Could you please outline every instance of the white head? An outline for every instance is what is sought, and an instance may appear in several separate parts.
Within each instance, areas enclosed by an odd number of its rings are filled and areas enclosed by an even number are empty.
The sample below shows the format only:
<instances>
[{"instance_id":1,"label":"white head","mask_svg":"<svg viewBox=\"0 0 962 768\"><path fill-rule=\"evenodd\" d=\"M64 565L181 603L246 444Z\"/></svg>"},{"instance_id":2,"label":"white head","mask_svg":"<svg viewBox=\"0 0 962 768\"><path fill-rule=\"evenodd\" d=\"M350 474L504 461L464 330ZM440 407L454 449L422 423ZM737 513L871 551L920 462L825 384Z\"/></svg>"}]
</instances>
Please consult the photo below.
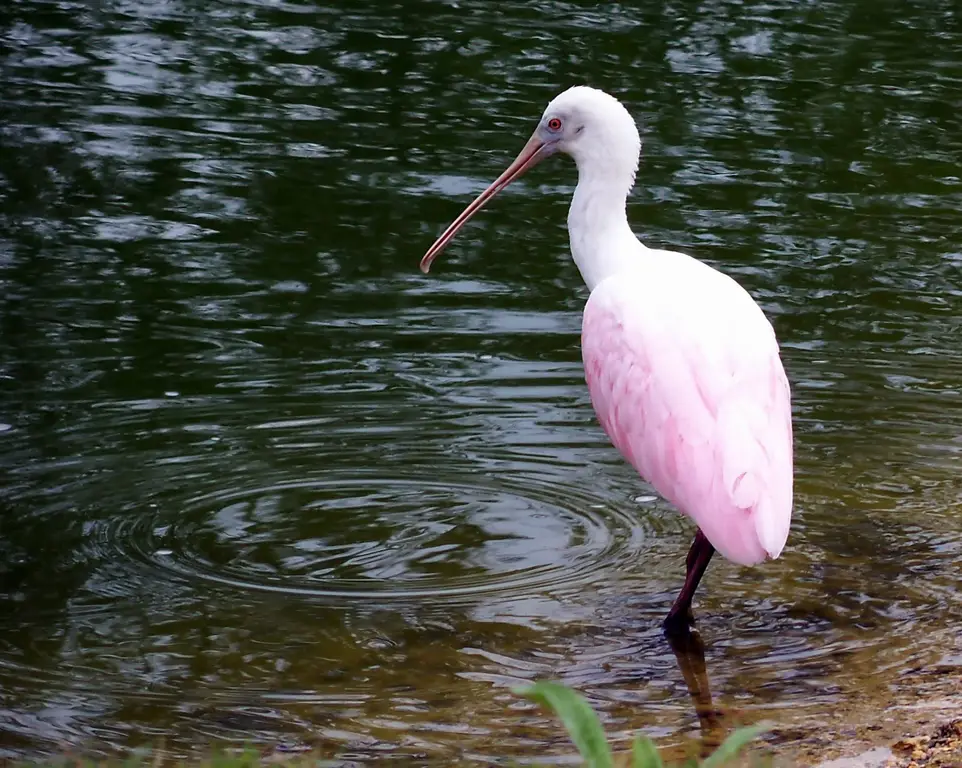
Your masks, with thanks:
<instances>
[{"instance_id":1,"label":"white head","mask_svg":"<svg viewBox=\"0 0 962 768\"><path fill-rule=\"evenodd\" d=\"M555 142L558 151L568 154L574 158L582 177L604 174L610 183L623 182L627 183L626 194L632 185L638 166L641 148L641 140L635 121L625 107L614 97L603 91L586 86L575 86L563 92L550 102L543 115L536 133L546 143Z\"/></svg>"},{"instance_id":2,"label":"white head","mask_svg":"<svg viewBox=\"0 0 962 768\"><path fill-rule=\"evenodd\" d=\"M561 152L573 157L579 169L579 184L586 181L603 184L617 194L626 195L633 184L639 161L641 141L634 119L617 99L600 90L585 86L574 86L554 98L547 106L536 130L518 156L500 176L466 208L429 249L421 261L421 270L427 273L432 262L465 223L493 197L512 181L546 157Z\"/></svg>"}]
</instances>

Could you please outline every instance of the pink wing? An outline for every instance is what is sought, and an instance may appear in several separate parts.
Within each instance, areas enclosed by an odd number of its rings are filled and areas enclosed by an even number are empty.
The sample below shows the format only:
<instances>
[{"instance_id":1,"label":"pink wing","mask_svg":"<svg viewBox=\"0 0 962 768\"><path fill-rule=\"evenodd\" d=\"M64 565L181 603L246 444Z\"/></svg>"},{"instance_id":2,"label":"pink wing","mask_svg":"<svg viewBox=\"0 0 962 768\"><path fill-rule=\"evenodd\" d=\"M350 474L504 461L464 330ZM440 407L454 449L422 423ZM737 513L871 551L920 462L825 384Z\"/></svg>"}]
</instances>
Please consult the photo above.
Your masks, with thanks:
<instances>
[{"instance_id":1,"label":"pink wing","mask_svg":"<svg viewBox=\"0 0 962 768\"><path fill-rule=\"evenodd\" d=\"M657 491L695 521L712 543L728 560L747 565L778 556L786 543L791 516L793 479L790 392L772 327L749 295L730 278L684 256L670 253L670 258L686 260L655 274L606 280L593 291L584 312L582 343L587 384L598 418L617 449Z\"/></svg>"}]
</instances>

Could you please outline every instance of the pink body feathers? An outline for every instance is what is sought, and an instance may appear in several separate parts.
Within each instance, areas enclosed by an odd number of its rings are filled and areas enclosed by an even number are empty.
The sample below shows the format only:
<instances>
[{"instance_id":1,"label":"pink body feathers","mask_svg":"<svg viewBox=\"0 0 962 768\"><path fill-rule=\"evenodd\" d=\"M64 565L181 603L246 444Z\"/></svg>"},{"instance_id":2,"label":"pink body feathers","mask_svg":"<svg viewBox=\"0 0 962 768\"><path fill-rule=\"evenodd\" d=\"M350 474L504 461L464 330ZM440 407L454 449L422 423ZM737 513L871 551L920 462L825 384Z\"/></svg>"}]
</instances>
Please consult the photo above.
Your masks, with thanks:
<instances>
[{"instance_id":1,"label":"pink body feathers","mask_svg":"<svg viewBox=\"0 0 962 768\"><path fill-rule=\"evenodd\" d=\"M582 342L586 379L596 414L617 449L658 492L692 518L722 556L748 566L779 555L787 539L792 507L792 433L789 387L780 361L774 333L757 306L736 282L683 254L650 251L651 267L612 277L595 287L584 311Z\"/></svg>"}]
</instances>

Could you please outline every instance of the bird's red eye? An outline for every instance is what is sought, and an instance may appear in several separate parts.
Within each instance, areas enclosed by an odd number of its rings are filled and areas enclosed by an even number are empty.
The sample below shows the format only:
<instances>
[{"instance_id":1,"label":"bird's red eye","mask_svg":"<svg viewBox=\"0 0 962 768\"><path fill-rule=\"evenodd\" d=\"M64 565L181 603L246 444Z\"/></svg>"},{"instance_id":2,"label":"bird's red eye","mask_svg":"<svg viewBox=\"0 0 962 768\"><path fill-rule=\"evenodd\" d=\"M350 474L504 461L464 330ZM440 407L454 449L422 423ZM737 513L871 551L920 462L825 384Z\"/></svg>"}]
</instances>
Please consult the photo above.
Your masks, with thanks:
<instances>
[{"instance_id":1,"label":"bird's red eye","mask_svg":"<svg viewBox=\"0 0 962 768\"><path fill-rule=\"evenodd\" d=\"M561 130L562 126L562 122L559 118L555 117L550 119L547 124L548 128L553 131L557 131Z\"/></svg>"}]
</instances>

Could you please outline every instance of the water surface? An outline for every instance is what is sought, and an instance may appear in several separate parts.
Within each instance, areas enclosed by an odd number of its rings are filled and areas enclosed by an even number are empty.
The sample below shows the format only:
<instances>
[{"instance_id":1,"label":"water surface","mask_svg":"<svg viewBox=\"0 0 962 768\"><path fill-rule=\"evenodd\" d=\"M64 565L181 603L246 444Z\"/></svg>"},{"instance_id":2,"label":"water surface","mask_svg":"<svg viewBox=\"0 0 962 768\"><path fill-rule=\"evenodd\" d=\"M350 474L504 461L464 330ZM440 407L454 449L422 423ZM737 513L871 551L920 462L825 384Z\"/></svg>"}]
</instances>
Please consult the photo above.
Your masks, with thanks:
<instances>
[{"instance_id":1,"label":"water surface","mask_svg":"<svg viewBox=\"0 0 962 768\"><path fill-rule=\"evenodd\" d=\"M658 626L679 587L692 528L625 465L596 424L583 382L578 335L585 290L568 255L564 221L575 169L561 158L534 170L479 216L425 277L416 264L436 235L519 150L548 99L567 85L585 81L616 93L639 119L646 148L629 216L648 245L687 250L745 284L774 322L795 395L796 515L784 557L756 570L713 561L696 606L714 705L733 722L771 719L788 746L836 727L846 711L882 709L912 692L921 673L960 674L962 530L962 253L959 103L962 25L954 3L771 2L754 6L720 0L641 4L434 2L329 5L286 2L16 2L0 11L0 573L0 756L35 756L72 746L99 753L162 741L173 751L250 741L359 763L400 754L467 762L564 754L568 748L556 722L509 692L522 680L560 677L589 696L622 743L637 728L673 746L718 726L699 719L683 671Z\"/></svg>"}]
</instances>

